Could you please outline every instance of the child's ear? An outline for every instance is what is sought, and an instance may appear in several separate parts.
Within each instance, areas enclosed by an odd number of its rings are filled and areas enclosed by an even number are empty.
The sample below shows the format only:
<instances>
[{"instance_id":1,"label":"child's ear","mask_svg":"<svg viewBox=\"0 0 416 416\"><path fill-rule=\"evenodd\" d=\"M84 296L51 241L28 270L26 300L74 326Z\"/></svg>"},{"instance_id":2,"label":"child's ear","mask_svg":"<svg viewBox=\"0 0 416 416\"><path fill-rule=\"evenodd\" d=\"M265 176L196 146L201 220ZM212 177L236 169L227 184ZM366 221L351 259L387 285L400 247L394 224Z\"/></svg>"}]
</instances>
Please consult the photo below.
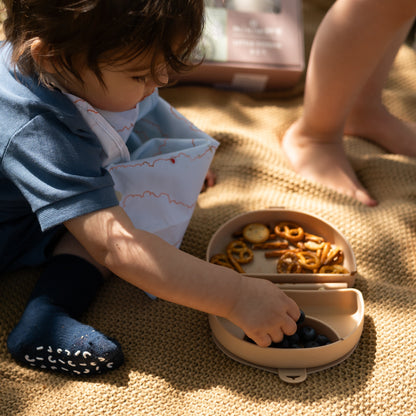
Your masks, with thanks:
<instances>
[{"instance_id":1,"label":"child's ear","mask_svg":"<svg viewBox=\"0 0 416 416\"><path fill-rule=\"evenodd\" d=\"M56 70L52 62L51 58L48 57L48 48L46 44L41 39L37 38L32 42L31 47L31 54L34 61L38 67L42 69L42 71L49 73L53 73L57 71Z\"/></svg>"}]
</instances>

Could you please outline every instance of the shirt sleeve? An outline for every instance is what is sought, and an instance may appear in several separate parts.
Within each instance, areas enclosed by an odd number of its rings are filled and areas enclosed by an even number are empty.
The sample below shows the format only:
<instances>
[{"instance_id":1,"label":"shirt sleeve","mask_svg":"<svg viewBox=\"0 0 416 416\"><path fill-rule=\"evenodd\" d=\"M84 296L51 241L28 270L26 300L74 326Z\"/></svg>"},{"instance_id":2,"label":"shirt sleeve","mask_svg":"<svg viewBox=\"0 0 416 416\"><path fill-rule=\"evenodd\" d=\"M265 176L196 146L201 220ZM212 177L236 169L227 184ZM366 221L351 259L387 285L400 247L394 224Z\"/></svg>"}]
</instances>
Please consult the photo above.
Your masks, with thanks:
<instances>
[{"instance_id":1,"label":"shirt sleeve","mask_svg":"<svg viewBox=\"0 0 416 416\"><path fill-rule=\"evenodd\" d=\"M78 134L69 128L53 113L43 113L32 119L18 131L10 140L2 161L4 171L8 177L19 189L37 217L42 230L46 230L73 218L98 210L118 205L111 176L101 165L101 147L96 137L91 132L85 132Z\"/></svg>"}]
</instances>

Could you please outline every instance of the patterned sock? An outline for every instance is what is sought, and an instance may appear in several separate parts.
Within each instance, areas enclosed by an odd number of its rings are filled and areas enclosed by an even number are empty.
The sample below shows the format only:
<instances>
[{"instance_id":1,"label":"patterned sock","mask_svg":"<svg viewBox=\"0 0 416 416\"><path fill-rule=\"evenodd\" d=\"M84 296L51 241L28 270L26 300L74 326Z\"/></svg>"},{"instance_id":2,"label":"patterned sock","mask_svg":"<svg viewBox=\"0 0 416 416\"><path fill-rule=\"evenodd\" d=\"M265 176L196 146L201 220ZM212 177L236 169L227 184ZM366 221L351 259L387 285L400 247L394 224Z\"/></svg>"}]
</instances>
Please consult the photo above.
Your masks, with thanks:
<instances>
[{"instance_id":1,"label":"patterned sock","mask_svg":"<svg viewBox=\"0 0 416 416\"><path fill-rule=\"evenodd\" d=\"M105 372L120 366L123 361L123 355L120 346L117 341L108 338L90 326L81 323L76 319L87 309L103 280L99 271L88 262L78 257L70 255L60 255L54 257L45 267L36 285L26 308L19 322L8 337L7 343L9 351L15 360L23 364L42 369L47 369L77 375L91 375Z\"/></svg>"}]
</instances>

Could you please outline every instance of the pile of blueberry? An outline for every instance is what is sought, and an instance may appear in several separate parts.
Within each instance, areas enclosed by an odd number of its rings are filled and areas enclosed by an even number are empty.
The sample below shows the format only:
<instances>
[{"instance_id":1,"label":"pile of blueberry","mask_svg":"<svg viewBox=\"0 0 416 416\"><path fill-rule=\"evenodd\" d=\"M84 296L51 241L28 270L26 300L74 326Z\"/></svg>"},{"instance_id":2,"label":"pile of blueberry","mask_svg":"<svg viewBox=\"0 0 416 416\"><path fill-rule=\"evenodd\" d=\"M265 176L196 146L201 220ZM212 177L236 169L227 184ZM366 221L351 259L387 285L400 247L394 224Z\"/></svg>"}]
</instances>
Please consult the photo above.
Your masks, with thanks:
<instances>
[{"instance_id":1,"label":"pile of blueberry","mask_svg":"<svg viewBox=\"0 0 416 416\"><path fill-rule=\"evenodd\" d=\"M305 325L301 325L305 319L305 315L303 311L301 311L301 315L297 322L298 328L295 334L289 336L285 335L282 341L278 343L273 343L268 347L273 348L310 348L317 347L329 344L332 342L326 336L322 334L318 334L314 328ZM254 343L255 342L246 336L245 336L244 340Z\"/></svg>"}]
</instances>

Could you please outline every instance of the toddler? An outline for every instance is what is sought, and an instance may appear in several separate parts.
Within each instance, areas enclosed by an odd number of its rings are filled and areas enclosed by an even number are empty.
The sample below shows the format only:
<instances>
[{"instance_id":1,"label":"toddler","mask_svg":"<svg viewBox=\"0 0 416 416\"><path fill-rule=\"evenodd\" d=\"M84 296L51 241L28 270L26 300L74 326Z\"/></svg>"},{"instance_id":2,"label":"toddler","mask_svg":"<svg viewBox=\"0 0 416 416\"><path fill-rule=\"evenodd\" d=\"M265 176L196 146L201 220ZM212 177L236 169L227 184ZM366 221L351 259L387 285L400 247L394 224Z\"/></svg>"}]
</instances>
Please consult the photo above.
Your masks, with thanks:
<instances>
[{"instance_id":1,"label":"toddler","mask_svg":"<svg viewBox=\"0 0 416 416\"><path fill-rule=\"evenodd\" d=\"M306 79L303 116L289 128L283 139L282 147L293 169L303 176L319 182L355 198L367 206L375 206L377 202L360 183L347 158L342 145L343 134L359 136L372 141L391 152L416 157L416 124L400 120L390 113L382 104L382 90L395 56L410 29L416 15L416 2L412 0L337 0L329 10L316 33L311 52Z\"/></svg>"},{"instance_id":2,"label":"toddler","mask_svg":"<svg viewBox=\"0 0 416 416\"><path fill-rule=\"evenodd\" d=\"M157 297L229 319L260 345L265 346L295 332L300 312L295 302L269 281L245 277L230 269L208 263L177 249L189 218L181 217L183 209L192 208L193 204L162 204L174 192L193 192L196 199L209 166L198 161L215 150L216 142L186 120L158 96L157 87L167 84L170 71L178 72L189 68L188 57L200 38L203 22L203 0L6 0L5 41L0 51L0 271L5 272L28 266L41 266L41 273L21 319L8 337L8 349L15 360L30 367L77 375L91 375L117 368L124 361L120 343L78 320L92 301L104 278L111 273ZM172 181L173 169L182 163L185 169L178 181ZM135 202L143 200L154 197L151 203L138 210ZM130 182L145 187L138 191L124 189ZM155 202L161 200L161 209Z\"/></svg>"}]
</instances>

